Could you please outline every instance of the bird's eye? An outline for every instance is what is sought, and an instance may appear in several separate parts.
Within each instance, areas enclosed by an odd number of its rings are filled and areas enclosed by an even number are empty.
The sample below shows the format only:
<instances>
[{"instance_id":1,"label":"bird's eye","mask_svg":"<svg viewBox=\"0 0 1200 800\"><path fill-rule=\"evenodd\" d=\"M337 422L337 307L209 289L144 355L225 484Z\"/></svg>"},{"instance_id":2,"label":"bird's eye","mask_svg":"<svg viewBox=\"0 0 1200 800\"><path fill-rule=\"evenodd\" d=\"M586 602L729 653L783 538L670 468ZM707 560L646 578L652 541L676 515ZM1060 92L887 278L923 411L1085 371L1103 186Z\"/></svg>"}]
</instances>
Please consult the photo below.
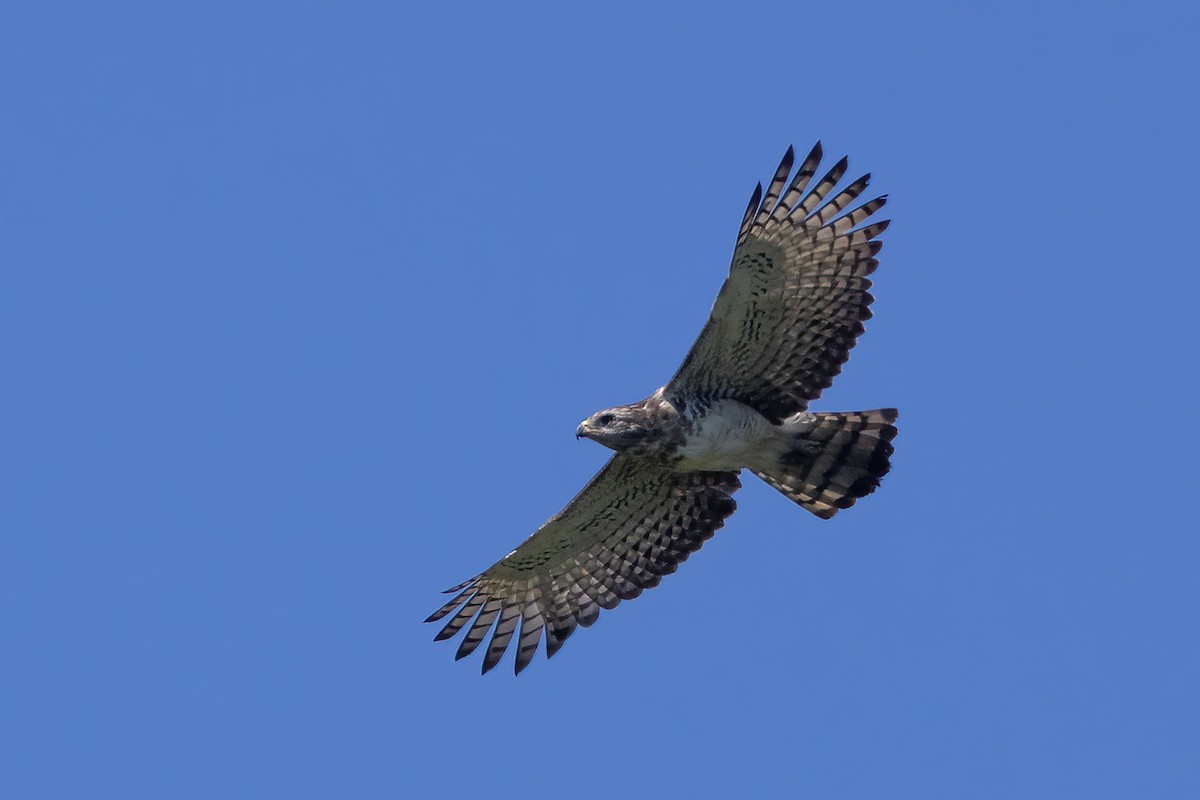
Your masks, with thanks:
<instances>
[{"instance_id":1,"label":"bird's eye","mask_svg":"<svg viewBox=\"0 0 1200 800\"><path fill-rule=\"evenodd\" d=\"M610 414L604 414L597 418L597 423L603 427L610 425L614 420L614 415Z\"/></svg>"}]
</instances>

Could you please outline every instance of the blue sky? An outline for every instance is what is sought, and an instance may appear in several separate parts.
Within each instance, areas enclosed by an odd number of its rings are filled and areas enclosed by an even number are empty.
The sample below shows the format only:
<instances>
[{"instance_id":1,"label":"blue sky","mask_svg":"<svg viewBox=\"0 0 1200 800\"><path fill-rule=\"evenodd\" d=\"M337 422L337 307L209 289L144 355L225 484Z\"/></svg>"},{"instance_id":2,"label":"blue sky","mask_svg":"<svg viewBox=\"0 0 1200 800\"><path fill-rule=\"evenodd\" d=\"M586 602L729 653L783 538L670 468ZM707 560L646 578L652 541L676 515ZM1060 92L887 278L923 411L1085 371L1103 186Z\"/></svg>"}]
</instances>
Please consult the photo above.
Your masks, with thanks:
<instances>
[{"instance_id":1,"label":"blue sky","mask_svg":"<svg viewBox=\"0 0 1200 800\"><path fill-rule=\"evenodd\" d=\"M8 10L0 42L5 124L0 129L0 366L6 376L0 437L5 534L0 541L0 782L17 798L488 797L1179 797L1200 795L1196 529L1197 267L1193 250L1197 166L1196 12L1182 4L862 4L515 6L380 3L30 4ZM491 564L564 504L606 459L572 430L592 410L640 398L668 379L699 329L724 275L744 203L790 143L805 151L817 139L892 196L872 322L820 409L901 408L895 467L879 493L825 524L748 477L737 515L680 571L514 679L508 664L483 678L421 623L447 587Z\"/></svg>"}]
</instances>

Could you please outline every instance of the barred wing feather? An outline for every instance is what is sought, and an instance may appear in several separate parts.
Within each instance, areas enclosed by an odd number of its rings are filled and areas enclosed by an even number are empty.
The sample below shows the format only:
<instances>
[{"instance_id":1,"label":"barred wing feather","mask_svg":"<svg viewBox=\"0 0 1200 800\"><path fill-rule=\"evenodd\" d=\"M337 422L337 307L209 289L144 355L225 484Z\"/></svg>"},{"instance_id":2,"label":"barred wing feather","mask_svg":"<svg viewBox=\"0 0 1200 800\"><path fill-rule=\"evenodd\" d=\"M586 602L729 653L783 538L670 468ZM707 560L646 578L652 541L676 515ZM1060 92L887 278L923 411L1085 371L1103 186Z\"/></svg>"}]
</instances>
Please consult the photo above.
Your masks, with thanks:
<instances>
[{"instance_id":1,"label":"barred wing feather","mask_svg":"<svg viewBox=\"0 0 1200 800\"><path fill-rule=\"evenodd\" d=\"M655 586L715 533L737 506L731 496L741 486L736 472L676 472L638 458L616 455L563 510L553 517L511 553L483 573L448 591L457 595L425 621L432 622L451 617L435 638L446 640L466 629L455 658L469 656L492 632L483 660L483 673L497 665L513 638L517 639L515 669L518 675L530 662L545 631L547 657L554 655L577 626L587 627L597 620L600 609L608 609Z\"/></svg>"},{"instance_id":2,"label":"barred wing feather","mask_svg":"<svg viewBox=\"0 0 1200 800\"><path fill-rule=\"evenodd\" d=\"M755 191L739 232L730 273L715 302L707 324L666 389L677 396L727 397L745 402L776 422L804 408L833 382L871 314L870 275L877 266L876 255L883 244L876 238L887 228L887 220L860 227L887 202L883 195L846 212L868 185L870 175L859 178L837 194L829 195L846 174L847 161L843 158L810 188L823 154L818 142L789 182L794 155L790 147L764 195L760 185Z\"/></svg>"}]
</instances>

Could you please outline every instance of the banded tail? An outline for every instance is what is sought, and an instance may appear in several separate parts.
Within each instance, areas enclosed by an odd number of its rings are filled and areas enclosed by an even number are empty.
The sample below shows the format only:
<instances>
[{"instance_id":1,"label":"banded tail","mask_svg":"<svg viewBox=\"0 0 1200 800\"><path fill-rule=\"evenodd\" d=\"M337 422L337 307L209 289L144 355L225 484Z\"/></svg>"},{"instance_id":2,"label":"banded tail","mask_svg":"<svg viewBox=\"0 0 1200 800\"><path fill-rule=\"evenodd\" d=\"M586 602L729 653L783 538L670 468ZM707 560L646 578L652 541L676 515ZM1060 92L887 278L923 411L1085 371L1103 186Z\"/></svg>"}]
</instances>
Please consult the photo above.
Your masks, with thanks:
<instances>
[{"instance_id":1,"label":"banded tail","mask_svg":"<svg viewBox=\"0 0 1200 800\"><path fill-rule=\"evenodd\" d=\"M802 414L784 421L781 434L788 438L788 447L773 465L754 470L756 475L809 511L824 519L832 517L841 509L850 507L860 498L874 491L890 468L889 458L893 452L891 441L898 432L893 423L899 414L894 408L856 412ZM789 427L800 429L799 433L788 431Z\"/></svg>"}]
</instances>

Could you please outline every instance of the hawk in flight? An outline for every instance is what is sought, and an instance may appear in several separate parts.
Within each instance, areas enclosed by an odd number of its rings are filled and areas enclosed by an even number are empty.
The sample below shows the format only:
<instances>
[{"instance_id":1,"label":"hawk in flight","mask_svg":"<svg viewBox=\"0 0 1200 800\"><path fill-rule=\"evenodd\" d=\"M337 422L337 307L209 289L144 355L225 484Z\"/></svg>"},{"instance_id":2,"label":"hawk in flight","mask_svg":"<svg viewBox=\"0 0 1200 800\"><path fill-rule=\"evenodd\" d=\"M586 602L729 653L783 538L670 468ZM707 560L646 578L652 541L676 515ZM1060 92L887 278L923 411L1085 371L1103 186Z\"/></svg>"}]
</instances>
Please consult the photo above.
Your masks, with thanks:
<instances>
[{"instance_id":1,"label":"hawk in flight","mask_svg":"<svg viewBox=\"0 0 1200 800\"><path fill-rule=\"evenodd\" d=\"M794 154L790 147L765 192L757 185L740 226L730 271L704 328L677 372L666 384L641 401L598 411L580 424L575 432L616 452L580 494L513 551L484 572L447 591L456 595L425 621L450 618L435 638L443 641L466 629L456 657L469 656L492 633L483 658L483 673L494 667L516 636L515 673L530 664L544 631L547 657L553 656L578 626L589 627L601 612L656 585L716 532L733 512L740 470L747 469L805 509L826 520L874 490L889 469L897 411L891 408L854 412L808 412L807 407L837 376L870 315L870 280L888 221L866 222L886 203L883 195L848 210L868 185L869 174L832 193L848 169L845 157L813 183L823 154L819 142L791 176Z\"/></svg>"}]
</instances>

